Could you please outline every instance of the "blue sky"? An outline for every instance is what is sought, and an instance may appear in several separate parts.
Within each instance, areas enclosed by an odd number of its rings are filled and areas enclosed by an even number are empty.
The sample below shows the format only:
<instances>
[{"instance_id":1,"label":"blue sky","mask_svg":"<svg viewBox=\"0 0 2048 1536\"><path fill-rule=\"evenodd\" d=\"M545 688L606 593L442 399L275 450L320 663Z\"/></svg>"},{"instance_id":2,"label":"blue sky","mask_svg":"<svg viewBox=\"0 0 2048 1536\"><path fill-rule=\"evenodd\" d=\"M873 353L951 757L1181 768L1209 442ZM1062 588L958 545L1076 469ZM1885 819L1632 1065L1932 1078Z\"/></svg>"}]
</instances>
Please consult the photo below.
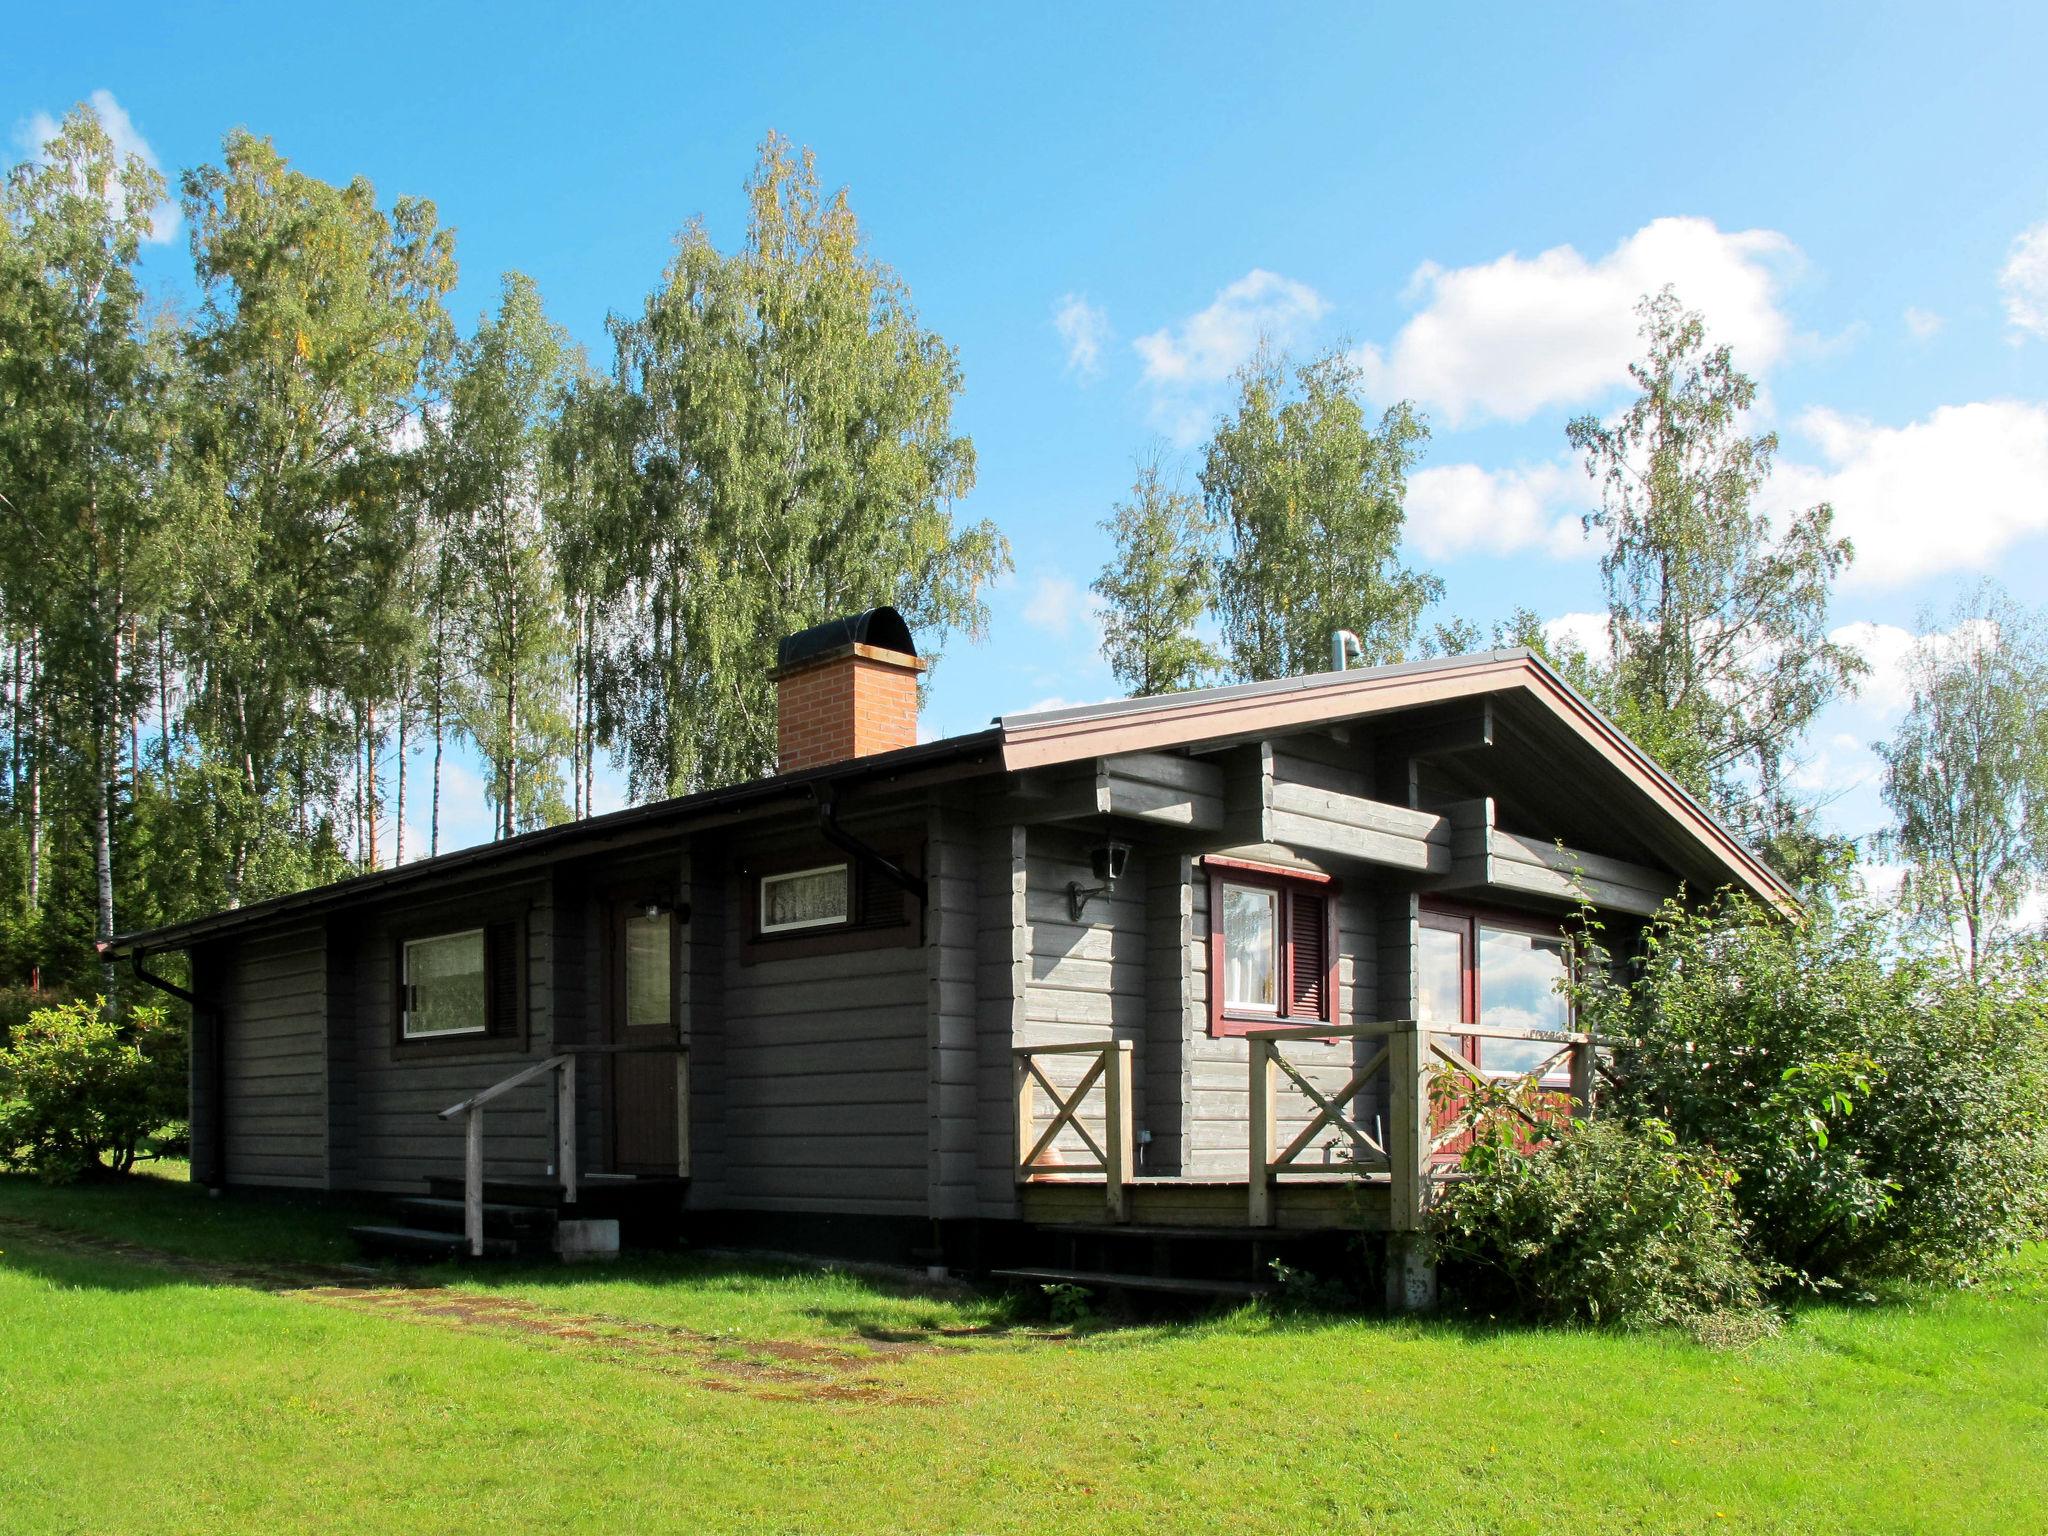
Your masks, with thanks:
<instances>
[{"instance_id":1,"label":"blue sky","mask_svg":"<svg viewBox=\"0 0 2048 1536\"><path fill-rule=\"evenodd\" d=\"M1670 280L1765 387L1759 424L1781 432L1780 502L1830 499L1861 554L1834 614L1880 668L1864 699L1830 712L1809 743L1807 776L1846 832L1881 825L1866 744L1897 719L1897 658L1921 619L1988 572L2033 605L2048 601L2048 125L2040 104L2048 6L1924 6L1532 8L1102 6L711 9L483 7L39 7L15 18L0 66L0 119L18 155L47 117L98 91L167 171L203 161L237 124L270 134L304 170L432 198L459 233L458 317L472 321L509 267L534 275L554 312L602 359L606 313L638 307L684 220L701 213L721 244L737 238L754 147L771 128L815 149L824 179L847 186L876 253L904 274L925 321L958 347L968 386L957 419L977 444L980 483L960 511L997 521L1014 541L1017 571L994 595L990 642L950 644L932 690L926 729L951 734L1036 703L1110 696L1085 593L1106 551L1097 525L1148 451L1186 459L1228 392L1225 378L1262 330L1302 350L1341 340L1357 350L1376 396L1416 398L1435 433L1411 498L1410 556L1446 579L1446 609L1488 626L1519 602L1561 622L1598 608L1597 560L1575 531L1589 492L1562 439L1567 418L1621 403L1637 295ZM181 228L147 262L172 292L189 280ZM455 841L488 835L474 794Z\"/></svg>"}]
</instances>

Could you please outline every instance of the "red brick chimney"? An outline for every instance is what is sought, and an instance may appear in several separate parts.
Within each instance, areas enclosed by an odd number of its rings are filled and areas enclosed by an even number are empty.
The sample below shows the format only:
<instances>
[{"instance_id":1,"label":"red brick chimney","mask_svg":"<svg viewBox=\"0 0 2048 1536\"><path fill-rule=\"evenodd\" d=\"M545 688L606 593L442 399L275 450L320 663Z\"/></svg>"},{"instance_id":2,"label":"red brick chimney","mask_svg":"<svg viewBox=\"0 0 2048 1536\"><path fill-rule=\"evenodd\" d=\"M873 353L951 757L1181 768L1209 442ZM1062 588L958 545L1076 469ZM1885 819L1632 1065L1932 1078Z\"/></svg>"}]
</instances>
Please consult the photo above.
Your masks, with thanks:
<instances>
[{"instance_id":1,"label":"red brick chimney","mask_svg":"<svg viewBox=\"0 0 2048 1536\"><path fill-rule=\"evenodd\" d=\"M850 617L830 621L781 640L773 674L778 690L778 772L788 773L913 745L917 739L918 679L929 664L917 657L908 626L893 607L883 607Z\"/></svg>"}]
</instances>

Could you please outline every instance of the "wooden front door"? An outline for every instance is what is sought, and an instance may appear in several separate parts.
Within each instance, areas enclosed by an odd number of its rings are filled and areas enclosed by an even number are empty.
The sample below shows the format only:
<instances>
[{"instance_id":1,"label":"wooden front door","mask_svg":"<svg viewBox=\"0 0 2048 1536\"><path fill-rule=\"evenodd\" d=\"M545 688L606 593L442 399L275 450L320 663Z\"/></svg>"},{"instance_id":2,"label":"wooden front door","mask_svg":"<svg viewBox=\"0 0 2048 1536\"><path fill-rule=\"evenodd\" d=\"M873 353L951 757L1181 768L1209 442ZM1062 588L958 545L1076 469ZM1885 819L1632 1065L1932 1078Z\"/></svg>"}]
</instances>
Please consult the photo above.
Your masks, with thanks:
<instances>
[{"instance_id":1,"label":"wooden front door","mask_svg":"<svg viewBox=\"0 0 2048 1536\"><path fill-rule=\"evenodd\" d=\"M670 1044L678 1039L676 960L679 949L672 912L623 904L615 909L611 926L611 983L608 989L609 1040L614 1046L652 1046ZM675 1173L678 1168L678 1078L676 1053L663 1050L629 1050L610 1054L610 1128L613 1171L633 1173Z\"/></svg>"}]
</instances>

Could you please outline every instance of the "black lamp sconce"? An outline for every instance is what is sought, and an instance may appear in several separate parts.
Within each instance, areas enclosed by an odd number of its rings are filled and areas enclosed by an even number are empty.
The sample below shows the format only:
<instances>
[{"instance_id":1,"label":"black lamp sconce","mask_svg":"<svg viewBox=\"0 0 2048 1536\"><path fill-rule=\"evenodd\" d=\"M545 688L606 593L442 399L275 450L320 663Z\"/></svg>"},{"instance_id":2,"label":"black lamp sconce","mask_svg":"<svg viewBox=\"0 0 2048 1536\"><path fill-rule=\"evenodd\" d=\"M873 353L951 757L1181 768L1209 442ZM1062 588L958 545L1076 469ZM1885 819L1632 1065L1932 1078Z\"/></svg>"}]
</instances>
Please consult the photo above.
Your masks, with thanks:
<instances>
[{"instance_id":1,"label":"black lamp sconce","mask_svg":"<svg viewBox=\"0 0 2048 1536\"><path fill-rule=\"evenodd\" d=\"M1098 895L1108 895L1125 872L1131 848L1128 844L1112 839L1090 849L1091 873L1098 884L1084 888L1077 880L1068 884L1070 917L1076 922L1080 920L1089 901Z\"/></svg>"}]
</instances>

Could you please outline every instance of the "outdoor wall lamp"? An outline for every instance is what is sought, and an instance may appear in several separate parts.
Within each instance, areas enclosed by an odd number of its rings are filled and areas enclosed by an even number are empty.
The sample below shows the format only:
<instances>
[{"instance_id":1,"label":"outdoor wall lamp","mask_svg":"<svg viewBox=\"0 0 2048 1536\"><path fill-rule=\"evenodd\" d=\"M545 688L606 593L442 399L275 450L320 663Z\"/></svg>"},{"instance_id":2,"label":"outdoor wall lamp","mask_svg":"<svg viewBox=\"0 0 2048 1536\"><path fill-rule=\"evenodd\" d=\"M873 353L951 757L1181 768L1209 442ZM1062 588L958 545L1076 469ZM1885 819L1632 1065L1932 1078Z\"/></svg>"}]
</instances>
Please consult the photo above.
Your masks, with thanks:
<instances>
[{"instance_id":1,"label":"outdoor wall lamp","mask_svg":"<svg viewBox=\"0 0 2048 1536\"><path fill-rule=\"evenodd\" d=\"M1111 839L1090 850L1091 873L1098 884L1085 888L1077 881L1068 883L1070 917L1078 922L1090 900L1099 895L1109 894L1126 869L1130 848L1128 844Z\"/></svg>"}]
</instances>

